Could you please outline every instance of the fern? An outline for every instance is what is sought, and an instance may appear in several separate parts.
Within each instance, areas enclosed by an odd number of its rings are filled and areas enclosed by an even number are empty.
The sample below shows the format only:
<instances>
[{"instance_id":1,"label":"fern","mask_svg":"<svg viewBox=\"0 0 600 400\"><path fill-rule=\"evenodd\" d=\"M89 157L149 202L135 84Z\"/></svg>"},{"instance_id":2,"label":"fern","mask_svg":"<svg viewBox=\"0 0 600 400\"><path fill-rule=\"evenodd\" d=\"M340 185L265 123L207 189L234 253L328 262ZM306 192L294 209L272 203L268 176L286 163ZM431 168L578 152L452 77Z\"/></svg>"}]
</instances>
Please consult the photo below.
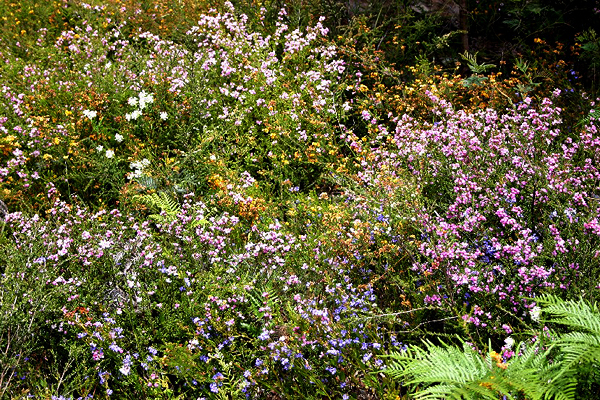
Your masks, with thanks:
<instances>
[{"instance_id":1,"label":"fern","mask_svg":"<svg viewBox=\"0 0 600 400\"><path fill-rule=\"evenodd\" d=\"M571 300L565 301L554 295L545 295L535 300L543 309L544 313L551 314L547 321L564 325L574 330L587 332L595 335L600 336L600 311L596 303L591 304L581 299L577 301Z\"/></svg>"},{"instance_id":2,"label":"fern","mask_svg":"<svg viewBox=\"0 0 600 400\"><path fill-rule=\"evenodd\" d=\"M508 364L499 363L497 354L483 356L464 343L462 349L442 343L441 347L426 340L423 348L414 346L402 353L393 353L389 356L392 360L385 372L415 389L414 399L497 399L504 395L508 399L544 399L569 400L577 398L587 398L584 393L592 394L597 392L600 382L598 374L600 355L600 311L597 305L580 300L564 301L550 294L536 299L543 311L546 321L564 326L571 331L561 335L551 332L538 335L539 339L535 345L519 344L513 357ZM548 344L544 343L547 337L559 337Z\"/></svg>"},{"instance_id":3,"label":"fern","mask_svg":"<svg viewBox=\"0 0 600 400\"><path fill-rule=\"evenodd\" d=\"M481 74L485 73L490 69L497 67L492 64L479 64L477 61L477 53L473 54L467 52L463 52L465 53L459 55L467 62L468 67L472 73L477 74Z\"/></svg>"},{"instance_id":4,"label":"fern","mask_svg":"<svg viewBox=\"0 0 600 400\"><path fill-rule=\"evenodd\" d=\"M572 331L561 335L556 343L561 356L561 370L555 379L572 376L577 376L580 381L589 380L591 372L598 370L600 357L600 311L596 303L588 303L581 299L564 301L554 295L546 295L536 300L543 306L544 313L549 314L547 321L566 326Z\"/></svg>"},{"instance_id":5,"label":"fern","mask_svg":"<svg viewBox=\"0 0 600 400\"><path fill-rule=\"evenodd\" d=\"M158 187L158 183L153 177L145 175L144 175L137 178L137 182L144 188L150 190L154 190Z\"/></svg>"},{"instance_id":6,"label":"fern","mask_svg":"<svg viewBox=\"0 0 600 400\"><path fill-rule=\"evenodd\" d=\"M525 394L528 399L542 399L545 390L543 379L536 374L544 363L545 353L540 354L537 348L527 348L522 344L519 349L522 354L517 361L508 365L498 365L491 355L484 357L464 342L462 349L445 344L437 346L427 341L424 349L417 347L409 348L404 354L394 353L390 356L394 361L385 372L409 385L425 386L414 394L415 399L497 399L503 395L508 399L514 399L516 394Z\"/></svg>"},{"instance_id":7,"label":"fern","mask_svg":"<svg viewBox=\"0 0 600 400\"><path fill-rule=\"evenodd\" d=\"M158 223L168 223L173 221L181 210L180 204L174 199L164 192L136 196L135 198L149 207L160 210L160 214L152 214L148 217Z\"/></svg>"},{"instance_id":8,"label":"fern","mask_svg":"<svg viewBox=\"0 0 600 400\"><path fill-rule=\"evenodd\" d=\"M579 126L588 125L591 123L593 117L595 121L600 121L600 110L593 110L595 111L591 112L580 120L577 125L579 128Z\"/></svg>"},{"instance_id":9,"label":"fern","mask_svg":"<svg viewBox=\"0 0 600 400\"><path fill-rule=\"evenodd\" d=\"M258 320L262 320L267 313L273 315L277 313L277 310L280 306L280 299L276 290L270 286L261 286L259 287L255 287L249 294L249 301L252 306L252 310L255 316Z\"/></svg>"}]
</instances>

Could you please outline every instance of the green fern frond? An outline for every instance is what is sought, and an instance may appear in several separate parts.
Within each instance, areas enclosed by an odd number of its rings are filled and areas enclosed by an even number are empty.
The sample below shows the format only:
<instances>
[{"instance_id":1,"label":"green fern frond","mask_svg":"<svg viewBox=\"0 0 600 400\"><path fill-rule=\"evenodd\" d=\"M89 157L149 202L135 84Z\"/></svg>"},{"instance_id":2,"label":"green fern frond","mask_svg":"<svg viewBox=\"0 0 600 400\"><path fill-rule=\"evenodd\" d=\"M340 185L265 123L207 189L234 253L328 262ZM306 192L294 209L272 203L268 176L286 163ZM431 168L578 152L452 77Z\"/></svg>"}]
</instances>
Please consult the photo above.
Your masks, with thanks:
<instances>
[{"instance_id":1,"label":"green fern frond","mask_svg":"<svg viewBox=\"0 0 600 400\"><path fill-rule=\"evenodd\" d=\"M583 392L593 393L600 383L599 369L600 351L600 311L595 303L590 304L581 299L565 301L555 296L547 295L535 299L542 308L546 321L564 325L570 332L563 334L545 332L534 345L522 343L515 348L515 356L506 364L497 364L491 355L484 357L464 343L462 349L444 344L438 346L426 341L423 347L412 346L402 353L391 353L391 361L385 371L389 376L415 388L413 399L497 399L505 395L507 399L571 400L581 398ZM550 341L546 338L557 338Z\"/></svg>"},{"instance_id":2,"label":"green fern frond","mask_svg":"<svg viewBox=\"0 0 600 400\"><path fill-rule=\"evenodd\" d=\"M145 189L150 190L154 190L158 187L158 183L153 177L144 175L142 176L141 176L136 179L139 184Z\"/></svg>"},{"instance_id":3,"label":"green fern frond","mask_svg":"<svg viewBox=\"0 0 600 400\"><path fill-rule=\"evenodd\" d=\"M484 357L464 342L462 349L444 344L437 346L426 340L424 348L411 346L403 353L394 353L389 356L392 360L385 372L392 377L402 381L406 384L422 388L414 393L413 398L418 399L498 399L501 395L510 400L523 393L529 399L543 399L547 391L546 375L540 375L539 371L546 365L548 351L542 353L537 347L520 344L516 351L520 356L512 360L510 364L500 368L490 355ZM574 398L567 396L562 400Z\"/></svg>"},{"instance_id":4,"label":"green fern frond","mask_svg":"<svg viewBox=\"0 0 600 400\"><path fill-rule=\"evenodd\" d=\"M465 51L463 54L459 55L467 62L468 66L472 73L478 74L482 74L486 72L490 69L496 66L492 64L479 64L477 61L477 53L472 54Z\"/></svg>"},{"instance_id":5,"label":"green fern frond","mask_svg":"<svg viewBox=\"0 0 600 400\"><path fill-rule=\"evenodd\" d=\"M158 223L167 223L173 221L178 213L181 211L181 207L179 203L165 192L161 192L159 193L153 193L144 195L136 196L134 198L149 207L160 211L162 214L153 214L149 216L153 220Z\"/></svg>"},{"instance_id":6,"label":"green fern frond","mask_svg":"<svg viewBox=\"0 0 600 400\"><path fill-rule=\"evenodd\" d=\"M566 301L559 298L553 295L545 295L536 300L543 308L543 312L551 315L548 321L564 325L575 331L585 331L596 335L600 335L600 312L596 303L590 304L581 299L577 301L572 300Z\"/></svg>"},{"instance_id":7,"label":"green fern frond","mask_svg":"<svg viewBox=\"0 0 600 400\"><path fill-rule=\"evenodd\" d=\"M596 121L600 121L600 110L594 110L594 112L592 112L587 115L581 119L577 125L577 126L588 125L593 117Z\"/></svg>"},{"instance_id":8,"label":"green fern frond","mask_svg":"<svg viewBox=\"0 0 600 400\"><path fill-rule=\"evenodd\" d=\"M258 320L262 319L266 313L260 310L266 306L270 308L270 314L275 314L280 305L281 300L277 292L273 287L264 285L265 286L258 286L251 290L248 297L254 314Z\"/></svg>"}]
</instances>

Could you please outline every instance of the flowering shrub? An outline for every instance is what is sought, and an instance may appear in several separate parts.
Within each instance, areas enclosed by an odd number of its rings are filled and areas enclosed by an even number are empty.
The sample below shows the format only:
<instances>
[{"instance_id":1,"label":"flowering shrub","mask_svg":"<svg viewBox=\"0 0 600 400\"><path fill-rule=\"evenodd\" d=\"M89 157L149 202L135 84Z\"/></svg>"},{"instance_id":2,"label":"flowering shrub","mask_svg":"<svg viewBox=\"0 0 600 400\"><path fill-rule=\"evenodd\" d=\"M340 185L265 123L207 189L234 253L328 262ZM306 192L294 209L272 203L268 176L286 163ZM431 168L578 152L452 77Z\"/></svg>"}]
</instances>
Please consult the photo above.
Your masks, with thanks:
<instances>
[{"instance_id":1,"label":"flowering shrub","mask_svg":"<svg viewBox=\"0 0 600 400\"><path fill-rule=\"evenodd\" d=\"M360 17L332 38L323 19L301 9L277 10L270 3L243 2L237 10L229 1L209 11L206 3L110 1L0 4L7 14L0 24L14 24L0 34L0 146L0 398L75 398L401 398L407 389L390 377L387 354L401 352L427 336L468 337L469 346L484 354L488 345L502 350L490 357L499 369L509 368L515 347L532 330L549 332L537 300L543 295L597 299L600 219L598 111L588 95L578 93L577 73L540 39L544 61L515 61L515 74L507 80L467 54L471 76L444 71L421 55L417 65L391 66L380 48L404 50L407 40L386 34L395 24ZM450 35L407 50L408 54L436 43L447 47ZM411 9L393 20L410 22L417 11ZM555 75L553 87L544 81Z\"/></svg>"},{"instance_id":2,"label":"flowering shrub","mask_svg":"<svg viewBox=\"0 0 600 400\"><path fill-rule=\"evenodd\" d=\"M597 123L592 119L576 140L559 129L561 111L546 98L537 106L528 98L504 114L488 109L470 113L454 110L450 104L431 95L436 122L423 123L407 116L395 119L395 127L387 146L378 149L373 163L368 166L363 181L367 184L383 170L406 169L414 176L424 200L415 222L420 231L419 256L410 268L432 284L424 302L462 311L461 316L466 325L510 333L519 323L531 321L526 311L535 306L535 297L550 290L573 294L583 292L593 297L599 284L583 277L594 274L597 256L598 233L595 228L598 212L597 204L599 172L596 167L598 159Z\"/></svg>"}]
</instances>

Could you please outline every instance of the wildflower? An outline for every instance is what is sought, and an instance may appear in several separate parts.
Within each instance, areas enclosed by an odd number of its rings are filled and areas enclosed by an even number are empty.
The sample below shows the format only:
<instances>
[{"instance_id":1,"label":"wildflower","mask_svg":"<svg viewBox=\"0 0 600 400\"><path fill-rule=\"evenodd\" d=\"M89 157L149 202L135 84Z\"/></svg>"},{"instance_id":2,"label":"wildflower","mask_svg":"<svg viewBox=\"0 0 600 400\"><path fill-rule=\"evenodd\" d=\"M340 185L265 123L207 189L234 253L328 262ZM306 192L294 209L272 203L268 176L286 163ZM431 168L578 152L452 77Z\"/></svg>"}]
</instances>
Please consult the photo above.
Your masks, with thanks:
<instances>
[{"instance_id":1,"label":"wildflower","mask_svg":"<svg viewBox=\"0 0 600 400\"><path fill-rule=\"evenodd\" d=\"M510 349L511 348L514 346L515 340L511 337L507 337L504 342L506 347Z\"/></svg>"},{"instance_id":2,"label":"wildflower","mask_svg":"<svg viewBox=\"0 0 600 400\"><path fill-rule=\"evenodd\" d=\"M96 147L96 149L98 152L102 152L104 148L102 147L104 146L100 145Z\"/></svg>"},{"instance_id":3,"label":"wildflower","mask_svg":"<svg viewBox=\"0 0 600 400\"><path fill-rule=\"evenodd\" d=\"M115 135L115 140L119 143L121 143L123 141L124 137L122 135L118 134Z\"/></svg>"},{"instance_id":4,"label":"wildflower","mask_svg":"<svg viewBox=\"0 0 600 400\"><path fill-rule=\"evenodd\" d=\"M268 340L270 337L271 331L264 329L260 335L259 335L258 339L261 340Z\"/></svg>"},{"instance_id":5,"label":"wildflower","mask_svg":"<svg viewBox=\"0 0 600 400\"><path fill-rule=\"evenodd\" d=\"M84 116L91 120L97 116L97 112L94 110L84 110L83 113Z\"/></svg>"},{"instance_id":6,"label":"wildflower","mask_svg":"<svg viewBox=\"0 0 600 400\"><path fill-rule=\"evenodd\" d=\"M154 102L153 94L149 94L144 91L141 91L139 95L139 109L142 110L148 105L146 104L150 104Z\"/></svg>"},{"instance_id":7,"label":"wildflower","mask_svg":"<svg viewBox=\"0 0 600 400\"><path fill-rule=\"evenodd\" d=\"M123 353L122 347L121 349L114 341L108 348L114 352L119 353Z\"/></svg>"},{"instance_id":8,"label":"wildflower","mask_svg":"<svg viewBox=\"0 0 600 400\"><path fill-rule=\"evenodd\" d=\"M496 362L496 366L502 369L506 369L507 368L507 364L503 363L502 357L497 352L493 351L490 354L491 359Z\"/></svg>"},{"instance_id":9,"label":"wildflower","mask_svg":"<svg viewBox=\"0 0 600 400\"><path fill-rule=\"evenodd\" d=\"M105 154L106 157L109 158L109 159L113 157L115 153L114 152L113 150L109 149L108 149Z\"/></svg>"},{"instance_id":10,"label":"wildflower","mask_svg":"<svg viewBox=\"0 0 600 400\"><path fill-rule=\"evenodd\" d=\"M135 97L130 97L128 100L128 104L132 106L137 106L138 102L137 98Z\"/></svg>"},{"instance_id":11,"label":"wildflower","mask_svg":"<svg viewBox=\"0 0 600 400\"><path fill-rule=\"evenodd\" d=\"M92 356L93 360L97 361L103 358L104 358L104 354L102 350L103 349L98 349L93 351Z\"/></svg>"},{"instance_id":12,"label":"wildflower","mask_svg":"<svg viewBox=\"0 0 600 400\"><path fill-rule=\"evenodd\" d=\"M211 378L214 380L223 380L224 378L223 374L219 372L218 372Z\"/></svg>"},{"instance_id":13,"label":"wildflower","mask_svg":"<svg viewBox=\"0 0 600 400\"><path fill-rule=\"evenodd\" d=\"M140 110L136 110L131 113L127 113L125 116L126 120L128 121L132 120L136 120L141 116L141 112Z\"/></svg>"},{"instance_id":14,"label":"wildflower","mask_svg":"<svg viewBox=\"0 0 600 400\"><path fill-rule=\"evenodd\" d=\"M167 120L168 118L168 113L164 112L161 112L159 115L162 120Z\"/></svg>"},{"instance_id":15,"label":"wildflower","mask_svg":"<svg viewBox=\"0 0 600 400\"><path fill-rule=\"evenodd\" d=\"M541 308L537 306L534 306L530 311L530 315L532 320L537 322L538 321L539 321L541 313Z\"/></svg>"}]
</instances>

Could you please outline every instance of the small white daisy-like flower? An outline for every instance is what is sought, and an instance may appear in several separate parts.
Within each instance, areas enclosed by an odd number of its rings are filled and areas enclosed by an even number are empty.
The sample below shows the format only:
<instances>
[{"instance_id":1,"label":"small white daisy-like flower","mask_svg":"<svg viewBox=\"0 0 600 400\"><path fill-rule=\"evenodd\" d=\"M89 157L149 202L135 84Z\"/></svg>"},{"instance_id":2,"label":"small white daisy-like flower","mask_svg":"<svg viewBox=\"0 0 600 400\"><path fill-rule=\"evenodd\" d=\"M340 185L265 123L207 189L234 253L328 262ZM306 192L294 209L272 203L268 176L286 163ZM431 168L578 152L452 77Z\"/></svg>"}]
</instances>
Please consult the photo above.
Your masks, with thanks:
<instances>
[{"instance_id":1,"label":"small white daisy-like flower","mask_svg":"<svg viewBox=\"0 0 600 400\"><path fill-rule=\"evenodd\" d=\"M84 110L83 113L83 115L91 120L97 116L97 112L94 110Z\"/></svg>"},{"instance_id":2,"label":"small white daisy-like flower","mask_svg":"<svg viewBox=\"0 0 600 400\"><path fill-rule=\"evenodd\" d=\"M539 321L541 313L541 308L537 306L534 306L530 311L530 315L532 320L537 322L538 321Z\"/></svg>"},{"instance_id":3,"label":"small white daisy-like flower","mask_svg":"<svg viewBox=\"0 0 600 400\"><path fill-rule=\"evenodd\" d=\"M135 97L130 97L128 100L128 104L132 106L137 106L138 102L138 99Z\"/></svg>"},{"instance_id":4,"label":"small white daisy-like flower","mask_svg":"<svg viewBox=\"0 0 600 400\"><path fill-rule=\"evenodd\" d=\"M124 137L122 135L117 133L116 135L115 133L115 140L119 143L121 143L123 141Z\"/></svg>"},{"instance_id":5,"label":"small white daisy-like flower","mask_svg":"<svg viewBox=\"0 0 600 400\"><path fill-rule=\"evenodd\" d=\"M129 121L133 120L137 120L138 117L141 116L141 112L140 110L136 110L131 113L127 113L125 116L126 120Z\"/></svg>"},{"instance_id":6,"label":"small white daisy-like flower","mask_svg":"<svg viewBox=\"0 0 600 400\"><path fill-rule=\"evenodd\" d=\"M166 112L161 112L159 115L162 120L167 120L168 118L168 113Z\"/></svg>"},{"instance_id":7,"label":"small white daisy-like flower","mask_svg":"<svg viewBox=\"0 0 600 400\"><path fill-rule=\"evenodd\" d=\"M140 110L142 110L147 106L145 105L150 104L154 102L153 94L149 94L144 91L141 91L139 95L139 106Z\"/></svg>"},{"instance_id":8,"label":"small white daisy-like flower","mask_svg":"<svg viewBox=\"0 0 600 400\"><path fill-rule=\"evenodd\" d=\"M509 348L509 349L513 347L515 343L515 340L511 337L510 336L506 338L504 342L507 348Z\"/></svg>"},{"instance_id":9,"label":"small white daisy-like flower","mask_svg":"<svg viewBox=\"0 0 600 400\"><path fill-rule=\"evenodd\" d=\"M98 152L102 152L104 148L102 147L104 146L100 145L96 147L96 149Z\"/></svg>"},{"instance_id":10,"label":"small white daisy-like flower","mask_svg":"<svg viewBox=\"0 0 600 400\"><path fill-rule=\"evenodd\" d=\"M113 157L115 153L114 152L113 150L109 149L108 149L105 154L106 157L109 158L109 159Z\"/></svg>"}]
</instances>

